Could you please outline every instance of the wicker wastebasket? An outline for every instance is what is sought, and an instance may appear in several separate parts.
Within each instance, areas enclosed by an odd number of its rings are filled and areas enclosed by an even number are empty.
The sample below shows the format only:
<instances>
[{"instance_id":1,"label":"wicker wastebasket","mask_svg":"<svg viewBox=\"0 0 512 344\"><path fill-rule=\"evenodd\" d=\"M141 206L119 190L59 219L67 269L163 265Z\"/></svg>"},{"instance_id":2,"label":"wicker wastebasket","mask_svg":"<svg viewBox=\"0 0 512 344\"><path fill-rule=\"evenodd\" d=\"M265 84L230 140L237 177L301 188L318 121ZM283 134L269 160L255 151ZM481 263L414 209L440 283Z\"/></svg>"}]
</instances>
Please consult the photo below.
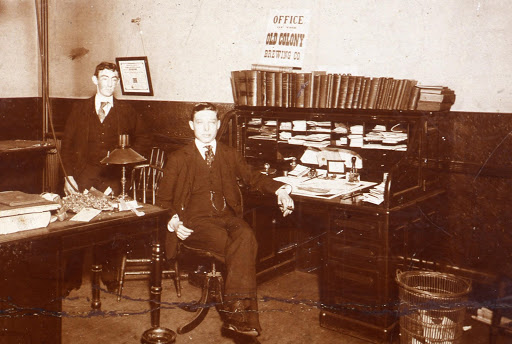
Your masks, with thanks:
<instances>
[{"instance_id":1,"label":"wicker wastebasket","mask_svg":"<svg viewBox=\"0 0 512 344\"><path fill-rule=\"evenodd\" d=\"M399 286L399 294L400 304L399 308L400 322L400 344L456 344L461 343L463 322L465 317L467 297L471 289L470 281L451 274L427 271L409 271L403 272L397 271L396 280Z\"/></svg>"}]
</instances>

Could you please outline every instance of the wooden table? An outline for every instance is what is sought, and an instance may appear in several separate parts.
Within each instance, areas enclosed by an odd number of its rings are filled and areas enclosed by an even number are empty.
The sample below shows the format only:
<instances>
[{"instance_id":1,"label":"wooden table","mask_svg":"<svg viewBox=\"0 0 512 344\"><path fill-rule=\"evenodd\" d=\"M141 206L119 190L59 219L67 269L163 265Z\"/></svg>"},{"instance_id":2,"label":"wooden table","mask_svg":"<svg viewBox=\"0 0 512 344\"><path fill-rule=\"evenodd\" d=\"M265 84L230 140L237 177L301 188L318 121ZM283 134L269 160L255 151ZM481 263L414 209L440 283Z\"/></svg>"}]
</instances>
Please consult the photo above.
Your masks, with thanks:
<instances>
[{"instance_id":1,"label":"wooden table","mask_svg":"<svg viewBox=\"0 0 512 344\"><path fill-rule=\"evenodd\" d=\"M162 253L160 243L160 229L165 228L166 211L154 206L147 205L140 209L146 213L140 217L131 212L103 212L88 223L71 221L55 222L47 227L0 236L0 301L0 343L24 342L60 343L61 335L63 264L62 256L65 251L84 248L96 250L106 243L116 240L133 240L138 238L152 243L153 274L152 274L150 307L151 311L151 328L160 328L161 270ZM98 310L101 308L99 281L101 266L93 256L92 295L91 307Z\"/></svg>"}]
</instances>

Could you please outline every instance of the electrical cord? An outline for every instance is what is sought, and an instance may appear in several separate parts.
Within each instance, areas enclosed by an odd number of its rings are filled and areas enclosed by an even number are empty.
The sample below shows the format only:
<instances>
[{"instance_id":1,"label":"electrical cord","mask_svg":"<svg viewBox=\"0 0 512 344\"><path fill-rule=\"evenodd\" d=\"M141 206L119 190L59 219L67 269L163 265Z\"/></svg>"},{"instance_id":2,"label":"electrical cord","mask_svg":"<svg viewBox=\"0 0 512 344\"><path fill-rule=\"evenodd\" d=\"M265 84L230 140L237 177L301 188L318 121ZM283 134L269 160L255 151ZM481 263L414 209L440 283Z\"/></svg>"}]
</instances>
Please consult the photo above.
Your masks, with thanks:
<instances>
[{"instance_id":1,"label":"electrical cord","mask_svg":"<svg viewBox=\"0 0 512 344\"><path fill-rule=\"evenodd\" d=\"M65 179L75 192L80 192L70 180L63 163L59 147L56 145L57 139L54 127L52 107L50 102L48 82L46 78L42 83L44 97L43 102L43 106L46 106L48 113L48 120L53 140L55 144L59 165L64 175ZM45 54L43 39L41 31L41 21L40 14L37 10L38 6L37 0L34 0L36 12L39 49L40 53L41 63L41 67L46 65L45 61L47 57ZM43 133L43 140L46 140L46 134L48 133Z\"/></svg>"}]
</instances>

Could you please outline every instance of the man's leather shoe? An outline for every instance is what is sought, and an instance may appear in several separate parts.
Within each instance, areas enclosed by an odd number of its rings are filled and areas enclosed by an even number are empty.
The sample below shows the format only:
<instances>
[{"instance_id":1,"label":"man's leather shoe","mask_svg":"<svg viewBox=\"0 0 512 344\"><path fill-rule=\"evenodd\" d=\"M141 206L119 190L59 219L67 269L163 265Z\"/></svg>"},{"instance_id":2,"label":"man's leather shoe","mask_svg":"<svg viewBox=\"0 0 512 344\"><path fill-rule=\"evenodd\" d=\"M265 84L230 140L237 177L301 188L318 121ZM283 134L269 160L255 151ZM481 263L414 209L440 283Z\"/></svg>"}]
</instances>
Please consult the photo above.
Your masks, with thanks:
<instances>
[{"instance_id":1,"label":"man's leather shoe","mask_svg":"<svg viewBox=\"0 0 512 344\"><path fill-rule=\"evenodd\" d=\"M259 335L259 322L257 317L250 313L255 311L250 309L240 300L233 302L228 302L218 306L218 309L224 322L223 328L243 335L255 337Z\"/></svg>"},{"instance_id":2,"label":"man's leather shoe","mask_svg":"<svg viewBox=\"0 0 512 344\"><path fill-rule=\"evenodd\" d=\"M222 336L228 338L232 339L234 344L261 344L257 337L255 336L246 335L226 329L224 326L222 329Z\"/></svg>"},{"instance_id":3,"label":"man's leather shoe","mask_svg":"<svg viewBox=\"0 0 512 344\"><path fill-rule=\"evenodd\" d=\"M231 320L229 320L224 322L223 327L224 329L236 332L236 333L248 336L255 337L259 336L260 332L256 329L251 327L247 324L242 322L238 322Z\"/></svg>"}]
</instances>

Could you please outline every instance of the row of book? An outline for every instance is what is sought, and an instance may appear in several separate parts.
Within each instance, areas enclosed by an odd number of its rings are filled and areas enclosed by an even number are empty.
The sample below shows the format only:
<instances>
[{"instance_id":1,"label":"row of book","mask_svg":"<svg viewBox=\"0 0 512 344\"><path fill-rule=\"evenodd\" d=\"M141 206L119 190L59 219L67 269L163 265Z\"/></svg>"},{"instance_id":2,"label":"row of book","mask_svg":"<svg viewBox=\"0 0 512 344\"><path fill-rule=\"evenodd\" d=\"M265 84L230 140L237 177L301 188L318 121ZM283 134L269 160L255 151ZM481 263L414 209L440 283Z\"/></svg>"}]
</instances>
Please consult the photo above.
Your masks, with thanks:
<instances>
[{"instance_id":1,"label":"row of book","mask_svg":"<svg viewBox=\"0 0 512 344\"><path fill-rule=\"evenodd\" d=\"M236 105L249 106L313 108L366 109L447 111L455 101L455 92L444 86L420 86L416 80L408 79L396 79L389 77L377 77L355 76L348 74L327 73L323 71L315 71L307 73L295 72L276 72L257 70L240 70L231 72L231 81L234 101Z\"/></svg>"}]
</instances>

